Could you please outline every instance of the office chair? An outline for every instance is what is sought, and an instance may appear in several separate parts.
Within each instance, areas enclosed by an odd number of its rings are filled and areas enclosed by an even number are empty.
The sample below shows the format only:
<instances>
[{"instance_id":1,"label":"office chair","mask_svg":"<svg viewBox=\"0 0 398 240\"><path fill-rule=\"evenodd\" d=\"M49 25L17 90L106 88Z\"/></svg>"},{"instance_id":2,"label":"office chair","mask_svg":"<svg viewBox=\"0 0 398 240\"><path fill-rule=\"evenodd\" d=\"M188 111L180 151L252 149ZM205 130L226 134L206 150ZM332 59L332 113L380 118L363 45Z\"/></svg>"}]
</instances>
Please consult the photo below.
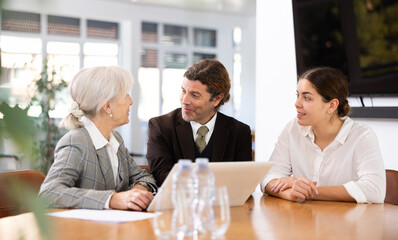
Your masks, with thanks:
<instances>
[{"instance_id":1,"label":"office chair","mask_svg":"<svg viewBox=\"0 0 398 240\"><path fill-rule=\"evenodd\" d=\"M42 172L34 170L22 170L20 171L16 171L0 172L0 218L3 217L19 214L28 211L25 201L20 201L23 194L27 191L31 191L35 198L39 192L40 187L45 178L45 176Z\"/></svg>"},{"instance_id":2,"label":"office chair","mask_svg":"<svg viewBox=\"0 0 398 240\"><path fill-rule=\"evenodd\" d=\"M149 174L149 169L148 165L139 165L141 169L143 169L147 171Z\"/></svg>"},{"instance_id":3,"label":"office chair","mask_svg":"<svg viewBox=\"0 0 398 240\"><path fill-rule=\"evenodd\" d=\"M398 171L386 169L386 179L387 183L386 192L386 196L384 202L396 205L398 205Z\"/></svg>"}]
</instances>

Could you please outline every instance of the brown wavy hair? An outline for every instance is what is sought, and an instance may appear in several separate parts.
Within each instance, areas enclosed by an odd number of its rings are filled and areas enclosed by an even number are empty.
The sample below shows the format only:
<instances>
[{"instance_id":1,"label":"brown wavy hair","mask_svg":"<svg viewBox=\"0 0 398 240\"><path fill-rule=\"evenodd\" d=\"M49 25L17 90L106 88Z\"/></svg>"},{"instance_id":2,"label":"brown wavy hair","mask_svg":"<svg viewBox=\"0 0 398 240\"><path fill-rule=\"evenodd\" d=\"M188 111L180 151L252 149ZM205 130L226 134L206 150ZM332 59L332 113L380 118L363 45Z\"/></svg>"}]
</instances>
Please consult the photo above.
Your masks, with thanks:
<instances>
[{"instance_id":1,"label":"brown wavy hair","mask_svg":"<svg viewBox=\"0 0 398 240\"><path fill-rule=\"evenodd\" d=\"M207 90L211 95L210 102L215 97L221 94L224 94L224 97L216 107L215 109L217 112L224 103L229 101L230 97L229 93L231 86L231 81L228 73L226 69L222 63L215 59L206 59L197 62L187 69L183 76L192 81L196 80L207 86Z\"/></svg>"}]
</instances>

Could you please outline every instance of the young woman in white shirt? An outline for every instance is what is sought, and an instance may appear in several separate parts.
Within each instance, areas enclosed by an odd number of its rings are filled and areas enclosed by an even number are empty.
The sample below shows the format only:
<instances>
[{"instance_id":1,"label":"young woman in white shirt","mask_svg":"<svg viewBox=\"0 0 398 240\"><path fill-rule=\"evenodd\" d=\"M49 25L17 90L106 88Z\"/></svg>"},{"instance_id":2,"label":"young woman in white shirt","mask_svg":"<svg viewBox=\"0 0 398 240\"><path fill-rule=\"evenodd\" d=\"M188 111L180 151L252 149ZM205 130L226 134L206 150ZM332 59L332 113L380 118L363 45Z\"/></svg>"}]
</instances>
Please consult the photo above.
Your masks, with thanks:
<instances>
[{"instance_id":1,"label":"young woman in white shirt","mask_svg":"<svg viewBox=\"0 0 398 240\"><path fill-rule=\"evenodd\" d=\"M280 136L270 159L275 164L261 183L261 188L264 193L292 201L319 200L358 202L359 203L384 203L386 184L385 170L376 135L370 128L354 121L347 116L351 110L347 100L348 94L348 86L345 77L339 70L327 67L321 67L309 70L299 77L297 88L297 99L295 105L297 112L297 117L287 124Z\"/></svg>"}]
</instances>

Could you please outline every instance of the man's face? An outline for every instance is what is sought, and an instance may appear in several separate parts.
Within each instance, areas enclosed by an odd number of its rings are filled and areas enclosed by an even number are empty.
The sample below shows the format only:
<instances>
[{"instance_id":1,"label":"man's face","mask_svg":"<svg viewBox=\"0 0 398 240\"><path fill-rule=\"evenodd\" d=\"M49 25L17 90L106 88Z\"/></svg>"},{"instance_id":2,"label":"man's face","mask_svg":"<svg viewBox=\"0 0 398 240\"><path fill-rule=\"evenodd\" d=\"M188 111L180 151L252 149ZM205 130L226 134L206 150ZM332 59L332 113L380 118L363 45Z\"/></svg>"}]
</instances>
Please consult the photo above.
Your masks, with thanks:
<instances>
[{"instance_id":1,"label":"man's face","mask_svg":"<svg viewBox=\"0 0 398 240\"><path fill-rule=\"evenodd\" d=\"M182 90L180 98L182 112L182 116L185 121L194 121L199 123L203 125L207 123L214 115L216 111L215 108L219 103L222 100L223 94L218 95L211 100L211 94L206 90L207 86L196 80L188 80L185 76L181 86Z\"/></svg>"}]
</instances>

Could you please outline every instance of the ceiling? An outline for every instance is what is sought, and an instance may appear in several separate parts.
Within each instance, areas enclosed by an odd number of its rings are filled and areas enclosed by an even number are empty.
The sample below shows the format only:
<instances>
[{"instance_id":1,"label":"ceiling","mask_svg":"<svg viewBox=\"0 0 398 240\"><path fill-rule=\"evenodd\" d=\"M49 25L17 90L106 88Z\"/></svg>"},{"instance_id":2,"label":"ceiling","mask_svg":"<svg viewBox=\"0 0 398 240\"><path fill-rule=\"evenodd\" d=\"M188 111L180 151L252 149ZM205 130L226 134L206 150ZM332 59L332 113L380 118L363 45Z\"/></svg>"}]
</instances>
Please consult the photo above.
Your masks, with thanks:
<instances>
[{"instance_id":1,"label":"ceiling","mask_svg":"<svg viewBox=\"0 0 398 240\"><path fill-rule=\"evenodd\" d=\"M244 15L254 15L256 11L256 0L105 0L108 1L115 1L122 2L130 4L134 4L147 5L168 7L179 8L190 10L201 11L211 11L218 12L235 14Z\"/></svg>"}]
</instances>

